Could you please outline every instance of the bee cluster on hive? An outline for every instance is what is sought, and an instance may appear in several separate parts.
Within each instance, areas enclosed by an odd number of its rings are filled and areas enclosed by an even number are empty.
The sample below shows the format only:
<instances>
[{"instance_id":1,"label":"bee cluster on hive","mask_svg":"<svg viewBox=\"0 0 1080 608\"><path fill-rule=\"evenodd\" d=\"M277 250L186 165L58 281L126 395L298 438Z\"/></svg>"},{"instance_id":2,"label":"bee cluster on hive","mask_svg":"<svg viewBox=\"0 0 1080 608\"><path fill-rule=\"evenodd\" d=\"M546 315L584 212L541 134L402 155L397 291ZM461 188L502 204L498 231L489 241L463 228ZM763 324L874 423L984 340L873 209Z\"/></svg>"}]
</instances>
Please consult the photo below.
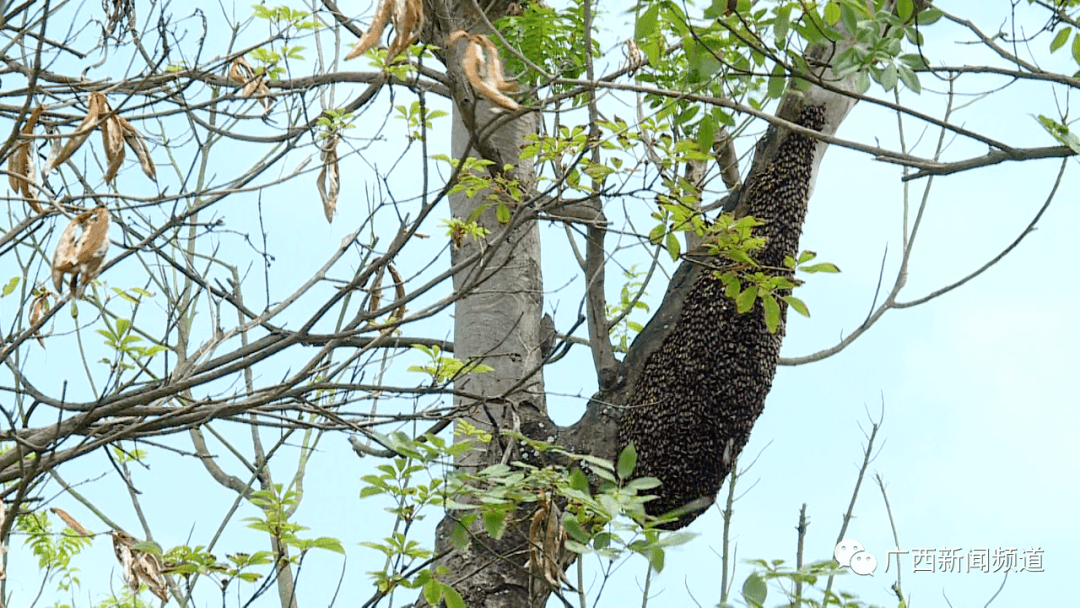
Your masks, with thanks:
<instances>
[{"instance_id":1,"label":"bee cluster on hive","mask_svg":"<svg viewBox=\"0 0 1080 608\"><path fill-rule=\"evenodd\" d=\"M619 425L619 450L633 440L638 456L634 477L657 477L663 484L652 491L658 497L646 504L647 513L659 515L680 509L680 517L666 527L685 527L712 504L736 458L748 441L753 424L761 413L776 370L786 315L786 304L781 302L781 326L775 334L768 332L760 299L748 313L737 314L735 302L726 296L724 286L711 270L698 268L674 327L646 360L643 371L632 389ZM764 267L782 267L785 256L796 255L806 210L817 140L791 131L780 144L775 156L746 187L740 206L750 215L764 222L754 233L767 239L764 247L753 254L756 261ZM814 130L822 130L825 119L823 106L804 107L796 123ZM712 260L712 267L724 261Z\"/></svg>"}]
</instances>

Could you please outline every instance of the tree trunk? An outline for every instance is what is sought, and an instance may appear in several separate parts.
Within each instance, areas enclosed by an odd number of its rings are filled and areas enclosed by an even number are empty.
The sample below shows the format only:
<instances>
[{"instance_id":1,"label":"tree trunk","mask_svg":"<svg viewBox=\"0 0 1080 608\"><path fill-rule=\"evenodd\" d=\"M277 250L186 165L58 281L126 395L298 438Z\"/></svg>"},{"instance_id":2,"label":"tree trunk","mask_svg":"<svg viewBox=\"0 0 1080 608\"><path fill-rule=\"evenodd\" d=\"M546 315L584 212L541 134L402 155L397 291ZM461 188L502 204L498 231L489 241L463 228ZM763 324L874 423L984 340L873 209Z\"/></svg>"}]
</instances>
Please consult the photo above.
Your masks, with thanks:
<instances>
[{"instance_id":1,"label":"tree trunk","mask_svg":"<svg viewBox=\"0 0 1080 608\"><path fill-rule=\"evenodd\" d=\"M496 220L494 206L479 214L477 221L492 232L486 240L466 238L454 250L454 263L477 256L477 261L456 274L454 356L463 361L480 360L495 371L464 376L455 387L484 399L455 399L463 420L494 435L490 443L462 458L458 464L474 469L519 459L517 448L498 432L513 429L542 440L553 438L567 449L614 460L620 448L630 439L640 442L659 431L660 443L644 446L643 470L664 477L657 465L681 457L666 433L679 429L710 454L705 461L688 460L679 473L708 477L697 503L676 523L683 526L710 504L734 457L745 443L770 386L783 333L769 334L764 328L760 302L748 315L735 315L733 306L714 285L717 281L700 259L683 261L661 305L632 346L616 374L591 401L581 422L560 430L546 417L541 350L542 283L539 232L535 220L520 221L529 211L506 201L515 212L509 228ZM478 521L469 531L471 542L462 550L449 540L461 513L448 512L436 531L437 565L449 572L439 578L456 589L469 607L511 608L545 605L551 590L544 581L535 581L526 567L529 553L528 522L532 511L523 508L510 517L505 534L498 540L489 538ZM528 187L534 180L532 165L517 160L523 136L536 130L537 114L525 114L513 120L498 116L484 99L477 99L465 80L456 50L450 47L443 56L454 101L453 154L458 160L470 155L494 161L494 170L513 164L510 176ZM787 220L776 225L774 258L797 246L808 197L825 147L801 134L796 181L780 198L768 194L773 183L761 188L761 175L776 172L787 129L772 127L759 145L748 182L751 192L740 201L740 213L783 215ZM707 387L720 386L717 394L733 400L713 400L689 417L668 417L669 411L656 412L643 426L629 427L619 406L633 404L646 409L651 403L634 400L635 391L646 386L648 393L700 391L692 370L724 370L708 378ZM855 102L843 94L845 84L834 79L829 91L814 85L807 93L789 93L777 116L790 121L798 121L803 107L815 106L812 128L831 136ZM463 29L477 33L490 33L471 2L432 0L426 7L425 42L442 46L450 32ZM450 197L453 217L467 218L486 200L483 193L472 200L461 194ZM496 2L486 16L492 21L506 9L507 2ZM720 334L734 327L738 330L722 349ZM664 503L665 508L682 506L684 492ZM662 370L668 374L659 385L655 381Z\"/></svg>"}]
</instances>

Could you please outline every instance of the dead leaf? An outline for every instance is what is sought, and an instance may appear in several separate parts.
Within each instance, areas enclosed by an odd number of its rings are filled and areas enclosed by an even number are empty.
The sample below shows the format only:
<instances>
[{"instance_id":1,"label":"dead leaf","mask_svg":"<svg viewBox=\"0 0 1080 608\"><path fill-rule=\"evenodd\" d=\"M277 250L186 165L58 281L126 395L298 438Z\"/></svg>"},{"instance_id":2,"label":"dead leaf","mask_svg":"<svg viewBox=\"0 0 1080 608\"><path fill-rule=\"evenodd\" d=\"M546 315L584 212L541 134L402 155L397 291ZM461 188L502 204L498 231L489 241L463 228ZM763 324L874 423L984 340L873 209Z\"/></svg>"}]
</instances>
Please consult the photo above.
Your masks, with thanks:
<instances>
[{"instance_id":1,"label":"dead leaf","mask_svg":"<svg viewBox=\"0 0 1080 608\"><path fill-rule=\"evenodd\" d=\"M530 557L526 565L536 578L543 578L551 585L557 587L566 578L558 558L565 541L565 535L561 523L561 510L550 496L542 494L538 502L539 508L532 517L529 536L529 549Z\"/></svg>"},{"instance_id":2,"label":"dead leaf","mask_svg":"<svg viewBox=\"0 0 1080 608\"><path fill-rule=\"evenodd\" d=\"M140 583L145 583L151 592L163 601L167 601L168 597L166 589L167 581L162 571L161 565L156 555L133 548L141 542L122 530L114 530L109 533L113 537L114 552L123 569L126 584L133 594L138 592Z\"/></svg>"},{"instance_id":3,"label":"dead leaf","mask_svg":"<svg viewBox=\"0 0 1080 608\"><path fill-rule=\"evenodd\" d=\"M395 284L395 291L396 299L400 301L405 298L405 291L402 278L396 269L392 264L388 264L387 267ZM407 310L403 304L393 313L392 317L399 321L403 319Z\"/></svg>"},{"instance_id":4,"label":"dead leaf","mask_svg":"<svg viewBox=\"0 0 1080 608\"><path fill-rule=\"evenodd\" d=\"M39 105L32 112L19 133L25 138L15 147L9 159L9 184L16 195L22 194L36 213L41 213L43 210L37 199L36 172L31 138L35 126L43 111L43 106Z\"/></svg>"},{"instance_id":5,"label":"dead leaf","mask_svg":"<svg viewBox=\"0 0 1080 608\"><path fill-rule=\"evenodd\" d=\"M501 62L496 47L485 36L467 33L459 30L449 37L448 44L452 44L463 37L469 41L461 60L461 65L474 89L481 95L497 106L512 111L520 110L520 106L515 101L503 94L513 89L513 84L506 81L503 76Z\"/></svg>"},{"instance_id":6,"label":"dead leaf","mask_svg":"<svg viewBox=\"0 0 1080 608\"><path fill-rule=\"evenodd\" d=\"M424 24L425 19L421 0L380 0L370 27L357 43L351 52L345 56L345 60L354 59L372 48L377 44L388 21L394 25L395 36L389 47L386 62L389 63L418 39L418 35Z\"/></svg>"},{"instance_id":7,"label":"dead leaf","mask_svg":"<svg viewBox=\"0 0 1080 608\"><path fill-rule=\"evenodd\" d=\"M124 141L132 150L135 154L145 175L156 182L156 168L150 155L149 150L142 135L123 117L117 116L118 121Z\"/></svg>"},{"instance_id":8,"label":"dead leaf","mask_svg":"<svg viewBox=\"0 0 1080 608\"><path fill-rule=\"evenodd\" d=\"M396 0L392 18L395 30L395 37L388 50L387 57L387 63L403 52L418 39L418 36L424 25L424 15L422 5L422 0Z\"/></svg>"},{"instance_id":9,"label":"dead leaf","mask_svg":"<svg viewBox=\"0 0 1080 608\"><path fill-rule=\"evenodd\" d=\"M103 116L107 115L110 110L104 94L97 92L90 94L87 114L70 138L57 155L47 163L42 172L43 176L47 176L53 168L65 162L85 142L92 130L96 127Z\"/></svg>"},{"instance_id":10,"label":"dead leaf","mask_svg":"<svg viewBox=\"0 0 1080 608\"><path fill-rule=\"evenodd\" d=\"M360 39L352 51L345 56L344 60L350 60L361 55L371 48L375 46L381 36L386 23L390 20L393 7L396 3L396 0L380 0L371 24L368 30Z\"/></svg>"},{"instance_id":11,"label":"dead leaf","mask_svg":"<svg viewBox=\"0 0 1080 608\"><path fill-rule=\"evenodd\" d=\"M340 186L338 156L336 150L339 139L336 134L332 134L323 141L320 154L323 163L322 168L317 178L317 187L324 209L324 213L328 221L332 223L336 208Z\"/></svg>"},{"instance_id":12,"label":"dead leaf","mask_svg":"<svg viewBox=\"0 0 1080 608\"><path fill-rule=\"evenodd\" d=\"M84 537L90 537L94 535L86 530L82 525L66 512L61 509L53 507L49 510L56 515L62 520L71 528Z\"/></svg>"},{"instance_id":13,"label":"dead leaf","mask_svg":"<svg viewBox=\"0 0 1080 608\"><path fill-rule=\"evenodd\" d=\"M107 184L113 182L125 158L125 150L123 130L119 122L119 116L114 114L102 121L100 128L106 158L107 168L104 178Z\"/></svg>"},{"instance_id":14,"label":"dead leaf","mask_svg":"<svg viewBox=\"0 0 1080 608\"><path fill-rule=\"evenodd\" d=\"M84 289L96 276L103 262L109 246L108 236L109 212L104 206L82 213L71 221L65 229L61 236L54 254L51 273L54 284L59 292L63 293L63 274L73 274L72 289L76 297L81 297Z\"/></svg>"},{"instance_id":15,"label":"dead leaf","mask_svg":"<svg viewBox=\"0 0 1080 608\"><path fill-rule=\"evenodd\" d=\"M32 302L29 323L32 327L37 326L50 308L48 299L54 295L51 291L46 288L41 288L41 292L36 296ZM44 348L43 338L39 328L34 334L35 339L37 340L40 346Z\"/></svg>"},{"instance_id":16,"label":"dead leaf","mask_svg":"<svg viewBox=\"0 0 1080 608\"><path fill-rule=\"evenodd\" d=\"M258 96L258 102L264 106L264 113L268 112L273 104L270 90L264 81L265 73L255 71L242 55L234 59L230 66L230 79L237 83L242 85L241 96L247 98Z\"/></svg>"},{"instance_id":17,"label":"dead leaf","mask_svg":"<svg viewBox=\"0 0 1080 608\"><path fill-rule=\"evenodd\" d=\"M625 40L624 44L626 48L625 51L628 63L627 67L634 71L635 71L644 64L644 59L640 49L633 38Z\"/></svg>"}]
</instances>

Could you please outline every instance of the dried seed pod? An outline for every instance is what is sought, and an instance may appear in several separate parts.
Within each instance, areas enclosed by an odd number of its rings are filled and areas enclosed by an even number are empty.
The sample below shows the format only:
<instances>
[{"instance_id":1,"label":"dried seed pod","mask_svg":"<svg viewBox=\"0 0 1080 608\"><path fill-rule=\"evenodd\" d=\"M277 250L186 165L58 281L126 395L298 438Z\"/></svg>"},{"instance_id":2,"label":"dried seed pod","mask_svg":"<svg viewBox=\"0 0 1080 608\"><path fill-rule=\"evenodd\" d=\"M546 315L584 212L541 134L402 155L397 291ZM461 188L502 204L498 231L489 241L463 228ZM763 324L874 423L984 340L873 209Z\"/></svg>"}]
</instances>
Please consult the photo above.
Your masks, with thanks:
<instances>
[{"instance_id":1,"label":"dried seed pod","mask_svg":"<svg viewBox=\"0 0 1080 608\"><path fill-rule=\"evenodd\" d=\"M29 323L32 327L38 325L50 307L48 299L55 295L49 290L43 287L40 293L36 296L32 302ZM40 330L34 332L34 337L42 348L44 348L44 344Z\"/></svg>"},{"instance_id":2,"label":"dried seed pod","mask_svg":"<svg viewBox=\"0 0 1080 608\"><path fill-rule=\"evenodd\" d=\"M107 169L103 179L108 183L113 182L125 158L125 150L123 134L117 115L112 115L105 118L102 122L100 128L106 159Z\"/></svg>"},{"instance_id":3,"label":"dried seed pod","mask_svg":"<svg viewBox=\"0 0 1080 608\"><path fill-rule=\"evenodd\" d=\"M392 17L395 30L395 37L388 50L387 63L403 52L414 42L418 39L418 35L424 24L424 15L422 7L422 0L395 0L395 5Z\"/></svg>"},{"instance_id":4,"label":"dried seed pod","mask_svg":"<svg viewBox=\"0 0 1080 608\"><path fill-rule=\"evenodd\" d=\"M484 36L464 32L460 30L451 34L448 40L448 46L463 38L467 39L468 43L461 60L461 65L473 88L492 103L505 109L515 111L520 109L519 104L503 93L513 90L514 85L504 79L501 62L496 48L492 42Z\"/></svg>"},{"instance_id":5,"label":"dried seed pod","mask_svg":"<svg viewBox=\"0 0 1080 608\"><path fill-rule=\"evenodd\" d=\"M332 134L324 140L321 146L321 158L323 165L317 179L317 186L327 220L332 223L336 208L338 195L340 186L338 158L336 149L339 139L337 134Z\"/></svg>"},{"instance_id":6,"label":"dried seed pod","mask_svg":"<svg viewBox=\"0 0 1080 608\"><path fill-rule=\"evenodd\" d=\"M551 585L558 587L565 578L559 559L565 540L565 533L561 524L561 510L552 498L544 494L538 502L539 507L532 517L529 536L529 548L530 558L526 566L537 578L543 578Z\"/></svg>"},{"instance_id":7,"label":"dried seed pod","mask_svg":"<svg viewBox=\"0 0 1080 608\"><path fill-rule=\"evenodd\" d=\"M90 94L87 114L76 129L69 140L61 149L55 158L51 158L42 171L43 176L47 176L51 172L52 168L65 162L84 143L103 116L107 115L110 110L104 94L96 92Z\"/></svg>"},{"instance_id":8,"label":"dried seed pod","mask_svg":"<svg viewBox=\"0 0 1080 608\"><path fill-rule=\"evenodd\" d=\"M122 530L114 530L109 533L113 540L114 552L123 569L126 584L133 594L137 592L141 583L145 583L153 594L163 601L167 601L166 580L159 561L156 555L134 548L141 542Z\"/></svg>"},{"instance_id":9,"label":"dried seed pod","mask_svg":"<svg viewBox=\"0 0 1080 608\"><path fill-rule=\"evenodd\" d=\"M58 291L63 292L63 274L73 274L72 289L76 297L81 297L84 289L96 276L103 262L109 246L108 238L109 212L104 206L79 215L70 222L60 237L52 262L52 279Z\"/></svg>"},{"instance_id":10,"label":"dried seed pod","mask_svg":"<svg viewBox=\"0 0 1080 608\"><path fill-rule=\"evenodd\" d=\"M36 192L36 182L34 158L32 152L32 143L29 138L33 133L34 128L43 111L43 106L39 105L33 111L19 133L26 137L14 149L9 159L9 184L16 195L21 194L25 197L33 210L39 214L43 210L37 199Z\"/></svg>"},{"instance_id":11,"label":"dried seed pod","mask_svg":"<svg viewBox=\"0 0 1080 608\"><path fill-rule=\"evenodd\" d=\"M156 168L150 156L149 150L141 134L123 117L117 116L122 135L126 143L132 150L135 154L145 175L156 182Z\"/></svg>"},{"instance_id":12,"label":"dried seed pod","mask_svg":"<svg viewBox=\"0 0 1080 608\"><path fill-rule=\"evenodd\" d=\"M84 537L90 537L94 535L87 530L76 520L66 512L61 509L53 507L49 510L55 514L71 528Z\"/></svg>"},{"instance_id":13,"label":"dried seed pod","mask_svg":"<svg viewBox=\"0 0 1080 608\"><path fill-rule=\"evenodd\" d=\"M395 37L388 50L387 63L404 51L417 40L419 32L423 27L425 19L422 6L422 0L380 0L368 31L363 35L351 52L345 56L345 60L350 60L361 55L375 46L378 42L387 23L391 21L395 30Z\"/></svg>"},{"instance_id":14,"label":"dried seed pod","mask_svg":"<svg viewBox=\"0 0 1080 608\"><path fill-rule=\"evenodd\" d=\"M239 84L243 85L241 96L247 98L258 95L258 100L264 107L264 112L269 112L273 104L270 90L264 81L264 73L257 73L250 65L242 55L234 59L230 65L230 79Z\"/></svg>"}]
</instances>

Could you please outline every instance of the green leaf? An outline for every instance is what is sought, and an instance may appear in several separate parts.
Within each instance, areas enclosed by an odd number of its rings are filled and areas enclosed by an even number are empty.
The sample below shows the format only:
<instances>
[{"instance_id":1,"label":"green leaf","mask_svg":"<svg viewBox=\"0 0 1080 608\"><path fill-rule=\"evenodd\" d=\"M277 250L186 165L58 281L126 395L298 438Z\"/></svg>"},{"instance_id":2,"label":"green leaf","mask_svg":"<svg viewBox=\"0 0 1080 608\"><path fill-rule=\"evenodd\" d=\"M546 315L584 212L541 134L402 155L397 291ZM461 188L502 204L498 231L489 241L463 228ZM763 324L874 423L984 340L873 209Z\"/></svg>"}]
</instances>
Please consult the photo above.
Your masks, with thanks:
<instances>
[{"instance_id":1,"label":"green leaf","mask_svg":"<svg viewBox=\"0 0 1080 608\"><path fill-rule=\"evenodd\" d=\"M706 114L699 123L698 133L696 139L702 151L707 153L711 151L717 129L717 124L715 118L710 114Z\"/></svg>"},{"instance_id":2,"label":"green leaf","mask_svg":"<svg viewBox=\"0 0 1080 608\"><path fill-rule=\"evenodd\" d=\"M468 532L465 527L458 521L454 526L451 535L451 541L454 547L459 550L463 550L468 546L469 542Z\"/></svg>"},{"instance_id":3,"label":"green leaf","mask_svg":"<svg viewBox=\"0 0 1080 608\"><path fill-rule=\"evenodd\" d=\"M639 16L635 28L635 40L640 41L650 37L658 31L657 24L658 15L660 6L659 3L655 3Z\"/></svg>"},{"instance_id":4,"label":"green leaf","mask_svg":"<svg viewBox=\"0 0 1080 608\"><path fill-rule=\"evenodd\" d=\"M767 586L765 581L760 575L755 572L748 576L742 587L742 594L744 599L748 605L754 608L759 608L763 606L767 596Z\"/></svg>"},{"instance_id":5,"label":"green leaf","mask_svg":"<svg viewBox=\"0 0 1080 608\"><path fill-rule=\"evenodd\" d=\"M1078 36L1074 36L1072 46L1072 55L1074 59L1077 63L1080 63L1080 35L1076 35Z\"/></svg>"},{"instance_id":6,"label":"green leaf","mask_svg":"<svg viewBox=\"0 0 1080 608\"><path fill-rule=\"evenodd\" d=\"M132 549L152 554L159 557L163 555L163 551L159 544L153 541L144 541L133 546Z\"/></svg>"},{"instance_id":7,"label":"green leaf","mask_svg":"<svg viewBox=\"0 0 1080 608\"><path fill-rule=\"evenodd\" d=\"M833 1L826 5L824 14L826 22L830 25L836 25L840 17L840 9L839 2Z\"/></svg>"},{"instance_id":8,"label":"green leaf","mask_svg":"<svg viewBox=\"0 0 1080 608\"><path fill-rule=\"evenodd\" d=\"M497 207L496 211L497 219L501 224L508 224L511 218L511 214L509 209L507 205L500 203Z\"/></svg>"},{"instance_id":9,"label":"green leaf","mask_svg":"<svg viewBox=\"0 0 1080 608\"><path fill-rule=\"evenodd\" d=\"M569 477L570 487L588 496L590 492L589 483L587 477L580 469L575 467L570 472Z\"/></svg>"},{"instance_id":10,"label":"green leaf","mask_svg":"<svg viewBox=\"0 0 1080 608\"><path fill-rule=\"evenodd\" d=\"M916 21L920 26L931 25L940 19L944 15L941 11L931 6L918 14Z\"/></svg>"},{"instance_id":11,"label":"green leaf","mask_svg":"<svg viewBox=\"0 0 1080 608\"><path fill-rule=\"evenodd\" d=\"M786 296L782 299L791 306L798 313L806 317L811 317L807 305L800 299L793 296Z\"/></svg>"},{"instance_id":12,"label":"green leaf","mask_svg":"<svg viewBox=\"0 0 1080 608\"><path fill-rule=\"evenodd\" d=\"M1080 154L1080 138L1075 134L1071 133L1068 127L1044 115L1039 115L1037 118L1046 131L1061 143L1069 147L1078 154Z\"/></svg>"},{"instance_id":13,"label":"green leaf","mask_svg":"<svg viewBox=\"0 0 1080 608\"><path fill-rule=\"evenodd\" d=\"M428 604L436 607L443 597L443 585L435 579L432 579L425 584L423 588L423 594Z\"/></svg>"},{"instance_id":14,"label":"green leaf","mask_svg":"<svg viewBox=\"0 0 1080 608\"><path fill-rule=\"evenodd\" d=\"M588 534L581 526L581 525L572 514L566 513L563 518L562 523L564 530L573 538L579 542L584 543L588 543L590 539Z\"/></svg>"},{"instance_id":15,"label":"green leaf","mask_svg":"<svg viewBox=\"0 0 1080 608\"><path fill-rule=\"evenodd\" d=\"M774 22L774 33L778 47L782 48L786 41L787 36L790 23L790 19L791 5L784 5L776 10L776 18Z\"/></svg>"},{"instance_id":16,"label":"green leaf","mask_svg":"<svg viewBox=\"0 0 1080 608\"><path fill-rule=\"evenodd\" d=\"M630 442L622 451L619 455L617 466L617 474L619 478L624 480L629 479L636 465L637 459L637 453L633 442Z\"/></svg>"},{"instance_id":17,"label":"green leaf","mask_svg":"<svg viewBox=\"0 0 1080 608\"><path fill-rule=\"evenodd\" d=\"M745 313L751 309L757 297L757 286L751 286L740 293L736 299L737 308L737 312L741 314Z\"/></svg>"},{"instance_id":18,"label":"green leaf","mask_svg":"<svg viewBox=\"0 0 1080 608\"><path fill-rule=\"evenodd\" d=\"M786 74L784 66L778 63L773 69L768 82L768 95L772 98L780 98L783 94L786 83Z\"/></svg>"},{"instance_id":19,"label":"green leaf","mask_svg":"<svg viewBox=\"0 0 1080 608\"><path fill-rule=\"evenodd\" d=\"M858 22L858 16L853 8L851 4L841 4L840 18L845 28L851 36L855 36L859 33Z\"/></svg>"},{"instance_id":20,"label":"green leaf","mask_svg":"<svg viewBox=\"0 0 1080 608\"><path fill-rule=\"evenodd\" d=\"M663 223L658 225L651 230L649 235L649 239L652 244L659 244L664 236L666 229L666 224Z\"/></svg>"},{"instance_id":21,"label":"green leaf","mask_svg":"<svg viewBox=\"0 0 1080 608\"><path fill-rule=\"evenodd\" d=\"M897 68L898 74L900 79L905 85L909 89L918 94L921 93L921 85L918 77L913 70L906 65L901 64Z\"/></svg>"},{"instance_id":22,"label":"green leaf","mask_svg":"<svg viewBox=\"0 0 1080 608\"><path fill-rule=\"evenodd\" d=\"M340 541L338 539L330 537L320 537L311 541L311 546L315 548L323 549L344 555L345 553Z\"/></svg>"},{"instance_id":23,"label":"green leaf","mask_svg":"<svg viewBox=\"0 0 1080 608\"><path fill-rule=\"evenodd\" d=\"M1073 29L1067 27L1063 29L1055 36L1050 45L1050 50L1052 53L1059 49L1066 44Z\"/></svg>"},{"instance_id":24,"label":"green leaf","mask_svg":"<svg viewBox=\"0 0 1080 608\"><path fill-rule=\"evenodd\" d=\"M506 512L502 511L495 512L489 511L482 514L483 525L488 535L496 540L500 539L505 531Z\"/></svg>"},{"instance_id":25,"label":"green leaf","mask_svg":"<svg viewBox=\"0 0 1080 608\"><path fill-rule=\"evenodd\" d=\"M825 272L826 273L839 273L840 269L833 263L824 262L822 263L814 264L809 266L799 267L801 271L809 273Z\"/></svg>"},{"instance_id":26,"label":"green leaf","mask_svg":"<svg viewBox=\"0 0 1080 608\"><path fill-rule=\"evenodd\" d=\"M680 253L680 243L677 235L673 232L669 232L665 238L665 247L672 259L674 261L678 260Z\"/></svg>"},{"instance_id":27,"label":"green leaf","mask_svg":"<svg viewBox=\"0 0 1080 608\"><path fill-rule=\"evenodd\" d=\"M871 80L868 72L864 70L856 74L855 81L856 90L861 94L865 94L869 89L871 85Z\"/></svg>"},{"instance_id":28,"label":"green leaf","mask_svg":"<svg viewBox=\"0 0 1080 608\"><path fill-rule=\"evenodd\" d=\"M442 589L446 606L449 608L466 608L466 605L463 599L458 592L448 585L442 585Z\"/></svg>"},{"instance_id":29,"label":"green leaf","mask_svg":"<svg viewBox=\"0 0 1080 608\"><path fill-rule=\"evenodd\" d=\"M593 539L593 548L597 550L603 550L609 546L612 538L612 533L602 532L596 535Z\"/></svg>"},{"instance_id":30,"label":"green leaf","mask_svg":"<svg viewBox=\"0 0 1080 608\"><path fill-rule=\"evenodd\" d=\"M886 91L892 91L895 87L897 82L898 72L896 64L889 64L880 72L879 81Z\"/></svg>"},{"instance_id":31,"label":"green leaf","mask_svg":"<svg viewBox=\"0 0 1080 608\"><path fill-rule=\"evenodd\" d=\"M781 319L780 308L778 303L773 295L769 294L762 298L764 309L767 328L770 334L775 333L779 326Z\"/></svg>"},{"instance_id":32,"label":"green leaf","mask_svg":"<svg viewBox=\"0 0 1080 608\"><path fill-rule=\"evenodd\" d=\"M116 332L117 336L124 336L127 332L131 325L130 321L119 317L116 321Z\"/></svg>"},{"instance_id":33,"label":"green leaf","mask_svg":"<svg viewBox=\"0 0 1080 608\"><path fill-rule=\"evenodd\" d=\"M647 552L646 556L652 568L655 572L659 573L663 570L665 563L665 551L661 548L653 548Z\"/></svg>"},{"instance_id":34,"label":"green leaf","mask_svg":"<svg viewBox=\"0 0 1080 608\"><path fill-rule=\"evenodd\" d=\"M736 299L739 294L739 291L741 287L740 281L737 279L733 279L727 283L725 290L725 296L731 299Z\"/></svg>"},{"instance_id":35,"label":"green leaf","mask_svg":"<svg viewBox=\"0 0 1080 608\"><path fill-rule=\"evenodd\" d=\"M7 284L3 288L1 297L8 296L15 290L21 278L22 277L16 276L11 278Z\"/></svg>"},{"instance_id":36,"label":"green leaf","mask_svg":"<svg viewBox=\"0 0 1080 608\"><path fill-rule=\"evenodd\" d=\"M897 10L897 15L901 20L906 22L911 16L914 8L912 0L898 0L896 8Z\"/></svg>"}]
</instances>

